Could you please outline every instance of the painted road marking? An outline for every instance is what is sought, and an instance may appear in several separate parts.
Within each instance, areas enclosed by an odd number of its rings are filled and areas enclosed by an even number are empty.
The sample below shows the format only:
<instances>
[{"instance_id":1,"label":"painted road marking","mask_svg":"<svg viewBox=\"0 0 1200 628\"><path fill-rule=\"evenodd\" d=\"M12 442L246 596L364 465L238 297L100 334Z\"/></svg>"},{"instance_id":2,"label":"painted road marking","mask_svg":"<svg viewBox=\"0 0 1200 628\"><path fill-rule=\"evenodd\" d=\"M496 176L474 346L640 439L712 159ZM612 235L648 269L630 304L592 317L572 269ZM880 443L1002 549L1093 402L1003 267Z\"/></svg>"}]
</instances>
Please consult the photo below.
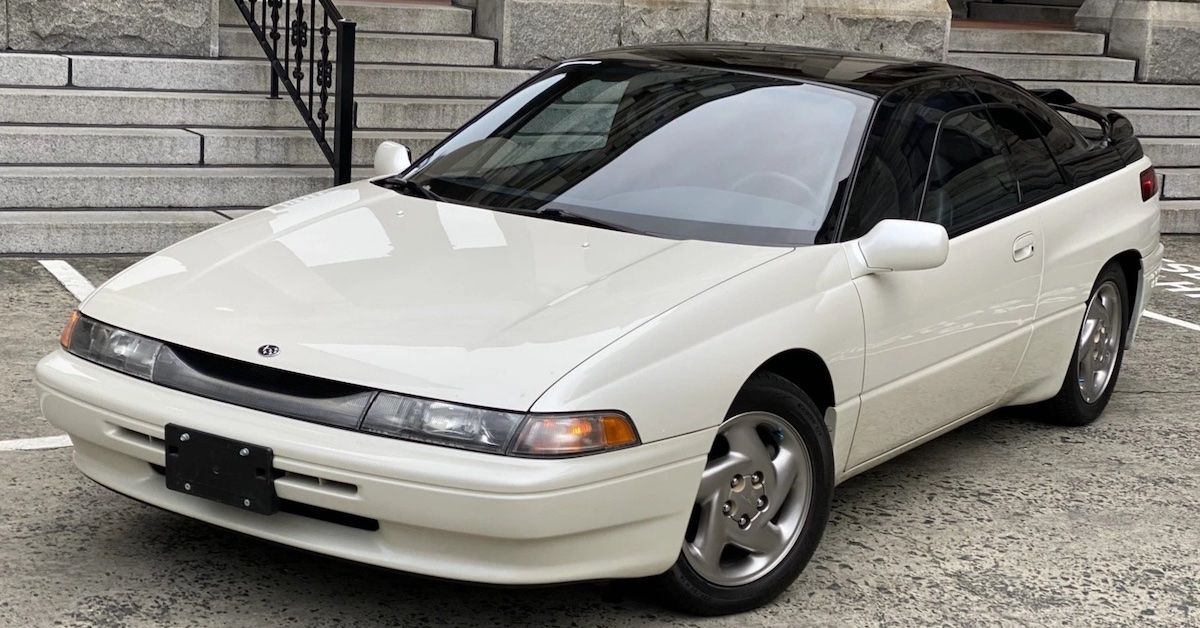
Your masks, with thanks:
<instances>
[{"instance_id":1,"label":"painted road marking","mask_svg":"<svg viewBox=\"0 0 1200 628\"><path fill-rule=\"evenodd\" d=\"M1179 319L1149 311L1144 311L1143 315L1148 318L1171 324L1191 330L1200 332L1200 325Z\"/></svg>"},{"instance_id":2,"label":"painted road marking","mask_svg":"<svg viewBox=\"0 0 1200 628\"><path fill-rule=\"evenodd\" d=\"M63 260L39 260L39 264L52 274L67 290L81 302L87 298L96 289L90 282L67 262Z\"/></svg>"},{"instance_id":3,"label":"painted road marking","mask_svg":"<svg viewBox=\"0 0 1200 628\"><path fill-rule=\"evenodd\" d=\"M18 451L41 450L63 448L71 446L70 437L64 434L57 436L0 441L0 451Z\"/></svg>"}]
</instances>

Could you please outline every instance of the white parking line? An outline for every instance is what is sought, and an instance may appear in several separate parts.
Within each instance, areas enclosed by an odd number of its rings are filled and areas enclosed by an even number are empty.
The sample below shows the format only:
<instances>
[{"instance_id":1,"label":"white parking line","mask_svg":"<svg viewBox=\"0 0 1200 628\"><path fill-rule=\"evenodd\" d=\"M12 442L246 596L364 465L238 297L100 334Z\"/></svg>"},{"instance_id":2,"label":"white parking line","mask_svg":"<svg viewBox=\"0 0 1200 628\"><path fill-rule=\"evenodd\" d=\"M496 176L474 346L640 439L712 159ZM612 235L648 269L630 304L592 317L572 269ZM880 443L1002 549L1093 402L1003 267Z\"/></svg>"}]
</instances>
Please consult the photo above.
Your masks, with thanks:
<instances>
[{"instance_id":1,"label":"white parking line","mask_svg":"<svg viewBox=\"0 0 1200 628\"><path fill-rule=\"evenodd\" d=\"M1164 315L1149 311L1144 311L1143 315L1147 318L1167 323L1191 330L1200 332L1200 325L1179 319Z\"/></svg>"},{"instance_id":2,"label":"white parking line","mask_svg":"<svg viewBox=\"0 0 1200 628\"><path fill-rule=\"evenodd\" d=\"M70 437L64 434L57 436L0 441L0 452L7 451L20 451L54 449L67 447L71 446Z\"/></svg>"},{"instance_id":3,"label":"white parking line","mask_svg":"<svg viewBox=\"0 0 1200 628\"><path fill-rule=\"evenodd\" d=\"M39 260L39 264L52 274L68 291L80 301L85 299L96 289L90 282L67 262L63 260Z\"/></svg>"}]
</instances>

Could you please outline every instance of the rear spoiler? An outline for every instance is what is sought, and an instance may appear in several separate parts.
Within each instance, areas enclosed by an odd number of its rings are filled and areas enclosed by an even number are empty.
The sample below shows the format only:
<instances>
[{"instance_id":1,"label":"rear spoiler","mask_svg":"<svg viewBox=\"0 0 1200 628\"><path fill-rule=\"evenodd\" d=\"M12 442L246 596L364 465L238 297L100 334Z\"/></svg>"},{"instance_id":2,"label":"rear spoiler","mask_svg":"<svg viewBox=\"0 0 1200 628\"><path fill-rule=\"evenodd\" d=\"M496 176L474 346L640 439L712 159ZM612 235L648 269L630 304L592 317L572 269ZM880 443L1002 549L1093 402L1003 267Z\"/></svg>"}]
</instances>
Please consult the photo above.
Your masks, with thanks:
<instances>
[{"instance_id":1,"label":"rear spoiler","mask_svg":"<svg viewBox=\"0 0 1200 628\"><path fill-rule=\"evenodd\" d=\"M1102 130L1105 145L1120 143L1134 137L1134 132L1132 124L1125 116L1111 109L1080 103L1062 88L1029 90L1031 93L1056 110L1080 116L1096 122Z\"/></svg>"}]
</instances>

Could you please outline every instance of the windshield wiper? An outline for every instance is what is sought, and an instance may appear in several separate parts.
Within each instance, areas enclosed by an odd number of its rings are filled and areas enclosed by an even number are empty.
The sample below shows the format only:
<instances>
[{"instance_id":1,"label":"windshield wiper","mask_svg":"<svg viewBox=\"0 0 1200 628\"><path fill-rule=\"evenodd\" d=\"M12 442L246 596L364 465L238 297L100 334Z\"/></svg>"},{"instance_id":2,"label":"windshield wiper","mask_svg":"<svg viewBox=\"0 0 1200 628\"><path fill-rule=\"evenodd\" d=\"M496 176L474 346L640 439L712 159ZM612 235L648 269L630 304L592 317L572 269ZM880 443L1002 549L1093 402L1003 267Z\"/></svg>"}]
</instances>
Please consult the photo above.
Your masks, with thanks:
<instances>
[{"instance_id":1,"label":"windshield wiper","mask_svg":"<svg viewBox=\"0 0 1200 628\"><path fill-rule=\"evenodd\" d=\"M411 196L415 195L430 200L441 202L451 202L444 197L431 190L428 186L420 184L410 179L389 179L384 182L388 188L403 194Z\"/></svg>"},{"instance_id":2,"label":"windshield wiper","mask_svg":"<svg viewBox=\"0 0 1200 628\"><path fill-rule=\"evenodd\" d=\"M630 233L644 234L646 233L618 223L603 220L581 214L569 209L559 206L547 205L532 213L537 216L543 216L554 220Z\"/></svg>"}]
</instances>

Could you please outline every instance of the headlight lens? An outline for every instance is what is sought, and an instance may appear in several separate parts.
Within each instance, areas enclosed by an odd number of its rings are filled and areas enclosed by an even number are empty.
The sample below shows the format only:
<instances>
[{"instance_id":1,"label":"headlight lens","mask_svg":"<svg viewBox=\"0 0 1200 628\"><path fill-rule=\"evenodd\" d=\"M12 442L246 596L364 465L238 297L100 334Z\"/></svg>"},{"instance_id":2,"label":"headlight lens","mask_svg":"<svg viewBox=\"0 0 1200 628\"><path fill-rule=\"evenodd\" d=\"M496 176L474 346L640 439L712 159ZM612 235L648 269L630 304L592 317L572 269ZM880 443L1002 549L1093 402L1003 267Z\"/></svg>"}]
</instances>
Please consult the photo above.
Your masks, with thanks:
<instances>
[{"instance_id":1,"label":"headlight lens","mask_svg":"<svg viewBox=\"0 0 1200 628\"><path fill-rule=\"evenodd\" d=\"M72 317L60 338L66 350L79 357L145 380L152 379L154 364L162 343L133 333L104 324L87 317L79 316L77 312Z\"/></svg>"},{"instance_id":2,"label":"headlight lens","mask_svg":"<svg viewBox=\"0 0 1200 628\"><path fill-rule=\"evenodd\" d=\"M372 404L361 426L363 431L410 440L444 445L471 450L531 457L567 457L601 452L637 444L639 438L629 417L614 412L574 415L548 415L513 413L416 398L389 393L380 393Z\"/></svg>"},{"instance_id":3,"label":"headlight lens","mask_svg":"<svg viewBox=\"0 0 1200 628\"><path fill-rule=\"evenodd\" d=\"M524 419L524 415L471 407L381 392L371 405L361 427L363 431L406 439L494 453L504 453L511 437Z\"/></svg>"}]
</instances>

